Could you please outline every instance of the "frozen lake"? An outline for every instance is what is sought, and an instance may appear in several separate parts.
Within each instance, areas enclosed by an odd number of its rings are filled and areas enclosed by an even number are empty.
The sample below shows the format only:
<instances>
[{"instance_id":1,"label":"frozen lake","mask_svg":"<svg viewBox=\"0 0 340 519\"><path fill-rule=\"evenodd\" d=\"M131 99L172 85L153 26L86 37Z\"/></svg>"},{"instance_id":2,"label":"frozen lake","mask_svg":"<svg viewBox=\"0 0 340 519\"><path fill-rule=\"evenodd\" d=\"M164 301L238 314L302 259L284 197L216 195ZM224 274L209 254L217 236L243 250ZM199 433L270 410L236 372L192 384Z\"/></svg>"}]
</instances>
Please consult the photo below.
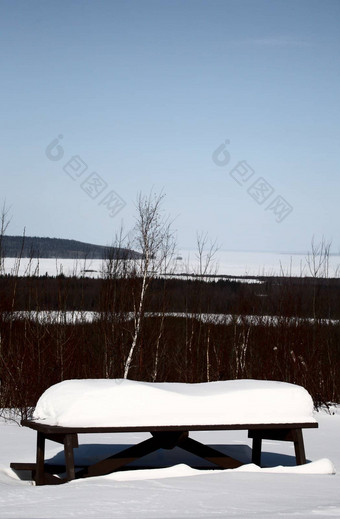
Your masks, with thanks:
<instances>
[{"instance_id":1,"label":"frozen lake","mask_svg":"<svg viewBox=\"0 0 340 519\"><path fill-rule=\"evenodd\" d=\"M298 254L266 252L222 251L218 251L208 273L231 276L311 276L311 270L308 264L308 254ZM101 276L104 266L103 260L46 259L32 259L24 258L19 262L13 258L5 258L5 272L9 274L30 275L36 274L42 276L46 274L54 276L62 273L67 276L76 275L85 275L89 277L97 277ZM177 252L173 264L173 271L178 274L199 274L199 261L196 251L182 250ZM329 256L329 277L337 277L340 273L340 254Z\"/></svg>"}]
</instances>

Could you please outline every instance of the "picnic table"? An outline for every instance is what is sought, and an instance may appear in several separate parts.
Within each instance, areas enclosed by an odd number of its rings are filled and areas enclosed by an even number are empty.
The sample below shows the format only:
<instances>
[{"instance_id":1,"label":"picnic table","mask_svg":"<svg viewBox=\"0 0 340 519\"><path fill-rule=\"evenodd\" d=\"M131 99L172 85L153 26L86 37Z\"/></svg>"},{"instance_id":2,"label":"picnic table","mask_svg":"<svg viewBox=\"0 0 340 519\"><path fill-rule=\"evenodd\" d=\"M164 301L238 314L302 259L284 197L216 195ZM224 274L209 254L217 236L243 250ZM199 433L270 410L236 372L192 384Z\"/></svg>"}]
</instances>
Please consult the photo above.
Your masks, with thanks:
<instances>
[{"instance_id":1,"label":"picnic table","mask_svg":"<svg viewBox=\"0 0 340 519\"><path fill-rule=\"evenodd\" d=\"M248 380L222 381L199 384L164 383L147 383L128 380L106 380L77 380L65 381L49 388L38 401L33 419L20 422L25 426L37 431L36 463L11 463L11 468L17 471L30 470L36 485L65 483L74 479L103 475L125 468L134 461L160 449L171 449L178 447L211 463L216 467L225 469L236 468L242 465L241 461L190 437L189 433L194 431L247 430L252 442L252 462L261 466L262 440L291 441L294 445L296 464L305 464L306 460L302 430L319 426L312 415L313 405L310 395L302 387L280 382ZM148 439L92 464L76 466L74 460L74 449L79 446L78 434L126 433L147 432L151 435ZM50 440L64 445L65 465L56 466L45 462L45 440Z\"/></svg>"}]
</instances>

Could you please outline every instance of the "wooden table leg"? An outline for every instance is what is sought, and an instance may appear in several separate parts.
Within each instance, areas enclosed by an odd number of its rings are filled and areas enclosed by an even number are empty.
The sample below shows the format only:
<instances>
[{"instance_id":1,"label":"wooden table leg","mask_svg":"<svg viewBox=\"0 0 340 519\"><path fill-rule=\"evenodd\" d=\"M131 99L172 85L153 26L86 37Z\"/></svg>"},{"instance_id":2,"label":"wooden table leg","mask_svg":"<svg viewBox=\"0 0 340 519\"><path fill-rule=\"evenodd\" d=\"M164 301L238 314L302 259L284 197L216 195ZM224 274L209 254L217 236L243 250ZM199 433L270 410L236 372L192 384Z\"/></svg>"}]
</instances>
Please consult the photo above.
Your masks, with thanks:
<instances>
[{"instance_id":1,"label":"wooden table leg","mask_svg":"<svg viewBox=\"0 0 340 519\"><path fill-rule=\"evenodd\" d=\"M78 445L77 439L77 435L71 434L65 434L64 441L64 451L66 467L67 481L71 481L71 480L75 479L75 474L74 457L73 448Z\"/></svg>"},{"instance_id":2,"label":"wooden table leg","mask_svg":"<svg viewBox=\"0 0 340 519\"><path fill-rule=\"evenodd\" d=\"M252 448L252 463L258 465L260 468L261 464L261 460L262 442L262 438L259 436L255 436L253 437Z\"/></svg>"},{"instance_id":3,"label":"wooden table leg","mask_svg":"<svg viewBox=\"0 0 340 519\"><path fill-rule=\"evenodd\" d=\"M38 431L37 434L37 441L36 460L36 464L35 479L36 485L45 485L44 469L45 447L45 435L42 433Z\"/></svg>"},{"instance_id":4,"label":"wooden table leg","mask_svg":"<svg viewBox=\"0 0 340 519\"><path fill-rule=\"evenodd\" d=\"M270 429L248 430L248 437L253 438L253 445L252 462L260 465L261 457L261 439L293 442L295 451L296 463L298 466L306 463L304 444L302 430L301 428L287 428L285 429Z\"/></svg>"},{"instance_id":5,"label":"wooden table leg","mask_svg":"<svg viewBox=\"0 0 340 519\"><path fill-rule=\"evenodd\" d=\"M297 465L301 465L306 463L306 459L304 445L302 430L300 429L292 429L292 435L294 443L295 454L296 458L296 463Z\"/></svg>"}]
</instances>

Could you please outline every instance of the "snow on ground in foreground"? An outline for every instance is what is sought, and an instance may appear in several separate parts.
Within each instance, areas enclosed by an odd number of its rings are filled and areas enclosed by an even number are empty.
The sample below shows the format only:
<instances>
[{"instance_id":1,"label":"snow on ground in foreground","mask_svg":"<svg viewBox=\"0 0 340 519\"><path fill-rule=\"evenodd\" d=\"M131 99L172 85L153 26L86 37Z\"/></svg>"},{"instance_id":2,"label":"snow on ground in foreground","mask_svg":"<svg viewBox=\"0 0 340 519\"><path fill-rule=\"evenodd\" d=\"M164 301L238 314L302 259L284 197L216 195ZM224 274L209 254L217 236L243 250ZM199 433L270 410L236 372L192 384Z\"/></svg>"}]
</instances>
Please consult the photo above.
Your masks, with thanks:
<instances>
[{"instance_id":1,"label":"snow on ground in foreground","mask_svg":"<svg viewBox=\"0 0 340 519\"><path fill-rule=\"evenodd\" d=\"M150 466L162 465L165 460L176 466L158 469L132 471L84 480L75 481L65 485L50 487L36 487L27 481L22 481L8 468L11 461L34 461L36 437L35 432L27 428L22 428L12 423L0 423L0 517L4 519L53 519L81 517L85 519L132 518L138 517L143 519L236 517L241 518L257 517L261 518L284 517L315 518L340 517L340 476L327 474L334 465L340 467L339 435L340 427L340 408L336 414L314 413L320 428L304 431L307 458L314 462L304 467L294 468L293 447L290 443L263 441L263 463L268 466L284 465L290 473L282 473L284 469L275 469L275 473L260 470L252 465L231 471L199 471L189 468L190 455L179 449L175 451L160 451L150 457ZM233 455L238 454L244 463L250 460L250 442L245 431L192 432L192 437L207 444L221 445ZM133 444L146 438L148 434L124 434L80 435L80 444L85 456L110 450L110 442L117 451L122 445ZM60 457L61 446L52 442L47 442L47 458ZM312 467L316 474L301 474L300 470L309 471ZM147 457L142 462L147 465Z\"/></svg>"},{"instance_id":2,"label":"snow on ground in foreground","mask_svg":"<svg viewBox=\"0 0 340 519\"><path fill-rule=\"evenodd\" d=\"M33 417L36 420L52 425L75 427L146 426L236 424L259 423L300 423L314 421L312 417L313 405L312 399L305 389L297 385L274 381L250 380L234 380L195 384L173 383L150 383L119 379L87 379L83 380L67 380L54 385L47 389L39 399Z\"/></svg>"}]
</instances>

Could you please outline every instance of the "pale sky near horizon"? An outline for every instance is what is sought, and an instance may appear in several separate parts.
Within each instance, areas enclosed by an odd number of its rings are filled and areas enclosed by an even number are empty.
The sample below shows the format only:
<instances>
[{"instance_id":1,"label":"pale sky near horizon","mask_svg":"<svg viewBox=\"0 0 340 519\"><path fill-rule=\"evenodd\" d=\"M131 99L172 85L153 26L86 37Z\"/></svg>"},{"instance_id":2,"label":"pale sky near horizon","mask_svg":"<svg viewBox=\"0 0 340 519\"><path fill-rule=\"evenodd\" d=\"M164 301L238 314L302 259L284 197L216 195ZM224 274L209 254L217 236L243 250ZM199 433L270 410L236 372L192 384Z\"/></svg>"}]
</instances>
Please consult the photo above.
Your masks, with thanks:
<instances>
[{"instance_id":1,"label":"pale sky near horizon","mask_svg":"<svg viewBox=\"0 0 340 519\"><path fill-rule=\"evenodd\" d=\"M12 217L7 234L21 234L25 226L27 235L69 238L100 244L110 244L122 222L127 231L133 226L137 193L162 192L166 194L164 209L173 218L180 248L194 248L196 232L205 232L224 249L245 250L306 251L313 236L333 241L333 252L340 252L339 220L340 167L339 156L340 130L340 0L154 0L98 1L0 0L1 205L5 200Z\"/></svg>"}]
</instances>

